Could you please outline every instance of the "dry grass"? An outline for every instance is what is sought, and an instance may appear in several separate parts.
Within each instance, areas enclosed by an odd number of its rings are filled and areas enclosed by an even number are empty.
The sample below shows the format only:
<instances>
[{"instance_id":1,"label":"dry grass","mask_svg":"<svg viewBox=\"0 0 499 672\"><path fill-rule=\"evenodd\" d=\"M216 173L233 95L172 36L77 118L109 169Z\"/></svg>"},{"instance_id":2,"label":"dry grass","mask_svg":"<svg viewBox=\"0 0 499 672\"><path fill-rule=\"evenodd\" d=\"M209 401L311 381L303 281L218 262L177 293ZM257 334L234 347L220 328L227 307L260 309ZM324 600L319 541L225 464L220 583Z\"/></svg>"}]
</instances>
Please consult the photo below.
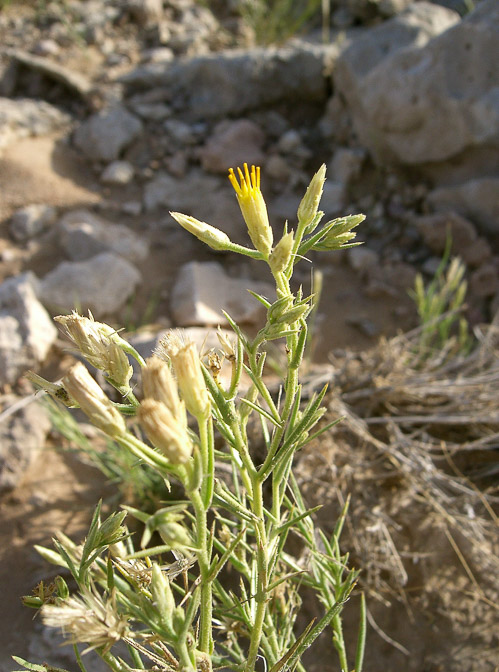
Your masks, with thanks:
<instances>
[{"instance_id":1,"label":"dry grass","mask_svg":"<svg viewBox=\"0 0 499 672\"><path fill-rule=\"evenodd\" d=\"M396 604L403 608L400 619L413 624L423 643L400 628L383 632L371 617L371 625L386 640L404 654L405 660L421 657L422 666L430 659L435 667L409 667L405 669L437 669L442 660L446 670L493 670L499 620L498 602L499 550L498 520L499 428L499 313L491 325L476 331L476 347L467 356L442 352L423 359L417 354L419 330L381 342L371 351L359 354L348 352L335 356L332 388L329 399L329 415L346 417L326 438L313 442L300 459L299 473L310 504L322 503L321 524L330 527L347 492L353 496L345 548L354 548L355 564L362 568L362 584L377 615ZM310 378L311 387L320 386L325 375ZM432 624L428 635L423 634L422 619ZM435 642L430 630L441 633ZM475 643L464 651L464 641Z\"/></svg>"}]
</instances>

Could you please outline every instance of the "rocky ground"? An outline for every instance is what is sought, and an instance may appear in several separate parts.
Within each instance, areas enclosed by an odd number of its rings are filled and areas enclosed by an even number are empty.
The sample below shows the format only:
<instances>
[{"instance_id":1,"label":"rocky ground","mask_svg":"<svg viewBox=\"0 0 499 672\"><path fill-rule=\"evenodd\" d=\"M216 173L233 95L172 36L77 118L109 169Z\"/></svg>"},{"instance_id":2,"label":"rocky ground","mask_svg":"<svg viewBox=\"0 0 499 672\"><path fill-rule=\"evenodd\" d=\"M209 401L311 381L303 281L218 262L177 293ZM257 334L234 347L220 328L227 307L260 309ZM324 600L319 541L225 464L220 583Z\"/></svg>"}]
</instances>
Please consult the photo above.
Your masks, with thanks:
<instances>
[{"instance_id":1,"label":"rocky ground","mask_svg":"<svg viewBox=\"0 0 499 672\"><path fill-rule=\"evenodd\" d=\"M257 35L228 2L196 3L192 0L48 1L0 3L0 382L3 392L0 411L0 487L5 528L0 541L5 608L0 659L1 669L10 670L9 655L49 656L51 639L22 611L17 600L44 571L29 549L61 527L76 535L80 521L66 511L86 509L100 488L76 461L41 451L51 427L38 407L23 402L32 393L22 377L27 368L57 374L65 354L50 317L77 307L126 330L144 349L151 348L157 333L170 326L212 327L223 323L222 307L251 330L260 316L245 288L269 292L254 266L208 250L176 225L167 212L181 211L220 227L236 242L246 243L246 231L227 177L227 168L247 162L262 165L262 188L277 233L286 219L295 222L297 205L313 173L325 162L328 176L322 206L328 218L361 211L368 216L358 236L366 245L310 261L323 275L324 287L316 325L315 360L324 363L333 349L366 350L380 339L417 324L414 306L407 293L418 271L432 278L451 231L453 252L464 260L469 285L467 316L472 326L489 322L499 307L499 99L499 6L496 0L480 0L474 11L461 17L465 2L430 3L405 0L348 0L333 3L328 43L322 43L320 22L301 37L266 47L255 46ZM410 644L419 650L415 665L390 657L390 643L379 647L380 669L472 670L456 661L439 668L425 652L436 644L430 627ZM298 281L310 288L311 274L305 271Z\"/></svg>"}]
</instances>

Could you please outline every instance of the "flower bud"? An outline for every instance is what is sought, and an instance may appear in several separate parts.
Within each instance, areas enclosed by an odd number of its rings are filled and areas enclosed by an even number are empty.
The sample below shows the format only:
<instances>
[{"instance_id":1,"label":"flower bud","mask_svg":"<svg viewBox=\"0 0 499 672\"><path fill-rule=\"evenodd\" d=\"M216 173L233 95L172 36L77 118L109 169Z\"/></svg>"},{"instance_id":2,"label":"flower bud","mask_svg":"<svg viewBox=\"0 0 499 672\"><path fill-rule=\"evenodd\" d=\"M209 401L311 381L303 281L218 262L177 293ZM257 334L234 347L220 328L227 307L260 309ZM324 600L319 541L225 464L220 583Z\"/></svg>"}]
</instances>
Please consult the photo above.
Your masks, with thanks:
<instances>
[{"instance_id":1,"label":"flower bud","mask_svg":"<svg viewBox=\"0 0 499 672\"><path fill-rule=\"evenodd\" d=\"M256 249L260 252L267 258L271 251L273 242L273 233L269 221L267 209L263 196L260 189L260 168L252 165L251 174L246 163L244 163L244 174L239 167L237 170L239 179L237 179L233 169L229 169L229 179L236 193L239 205L244 219L247 226L249 235Z\"/></svg>"},{"instance_id":2,"label":"flower bud","mask_svg":"<svg viewBox=\"0 0 499 672\"><path fill-rule=\"evenodd\" d=\"M312 249L322 251L329 251L339 249L348 245L349 241L354 239L357 235L351 231L358 226L361 222L365 220L365 215L360 214L337 218L325 226L333 225L324 237L319 241L314 244Z\"/></svg>"},{"instance_id":3,"label":"flower bud","mask_svg":"<svg viewBox=\"0 0 499 672\"><path fill-rule=\"evenodd\" d=\"M171 331L165 338L161 339L156 353L159 357L169 359L172 363L182 398L188 411L198 419L205 418L209 416L211 406L201 367L201 363L196 346L193 342L185 342L181 332Z\"/></svg>"},{"instance_id":4,"label":"flower bud","mask_svg":"<svg viewBox=\"0 0 499 672\"><path fill-rule=\"evenodd\" d=\"M313 177L301 202L298 208L297 214L300 225L309 225L315 217L318 211L319 204L322 196L324 184L325 183L326 167L324 163Z\"/></svg>"},{"instance_id":5,"label":"flower bud","mask_svg":"<svg viewBox=\"0 0 499 672\"><path fill-rule=\"evenodd\" d=\"M62 324L65 334L75 345L88 362L105 373L117 386L128 387L133 370L125 353L122 348L128 345L116 332L113 328L108 325L95 321L90 312L90 318L83 317L74 311L71 315L54 317L54 320Z\"/></svg>"},{"instance_id":6,"label":"flower bud","mask_svg":"<svg viewBox=\"0 0 499 672\"><path fill-rule=\"evenodd\" d=\"M229 237L222 231L204 222L200 221L193 217L177 212L170 212L170 215L185 229L213 249L220 251L227 250L231 243Z\"/></svg>"},{"instance_id":7,"label":"flower bud","mask_svg":"<svg viewBox=\"0 0 499 672\"><path fill-rule=\"evenodd\" d=\"M268 264L274 274L284 271L287 267L290 260L294 241L294 235L292 231L290 231L283 236L270 255Z\"/></svg>"},{"instance_id":8,"label":"flower bud","mask_svg":"<svg viewBox=\"0 0 499 672\"><path fill-rule=\"evenodd\" d=\"M158 564L154 563L152 569L151 591L154 604L158 611L161 619L164 624L168 629L172 630L172 615L175 608L175 601L168 577L162 571Z\"/></svg>"},{"instance_id":9,"label":"flower bud","mask_svg":"<svg viewBox=\"0 0 499 672\"><path fill-rule=\"evenodd\" d=\"M69 371L63 379L63 386L73 400L75 400L94 425L112 437L120 437L127 431L124 419L96 382L82 363L78 361Z\"/></svg>"},{"instance_id":10,"label":"flower bud","mask_svg":"<svg viewBox=\"0 0 499 672\"><path fill-rule=\"evenodd\" d=\"M187 426L187 422L184 403L180 401L177 384L169 365L163 360L156 356L146 359L146 366L142 368L142 381L144 398L162 402L176 419Z\"/></svg>"},{"instance_id":11,"label":"flower bud","mask_svg":"<svg viewBox=\"0 0 499 672\"><path fill-rule=\"evenodd\" d=\"M145 399L140 405L138 412L139 421L151 443L163 453L172 464L182 464L187 462L192 454L193 446L184 423L178 420L164 404L153 399Z\"/></svg>"}]
</instances>

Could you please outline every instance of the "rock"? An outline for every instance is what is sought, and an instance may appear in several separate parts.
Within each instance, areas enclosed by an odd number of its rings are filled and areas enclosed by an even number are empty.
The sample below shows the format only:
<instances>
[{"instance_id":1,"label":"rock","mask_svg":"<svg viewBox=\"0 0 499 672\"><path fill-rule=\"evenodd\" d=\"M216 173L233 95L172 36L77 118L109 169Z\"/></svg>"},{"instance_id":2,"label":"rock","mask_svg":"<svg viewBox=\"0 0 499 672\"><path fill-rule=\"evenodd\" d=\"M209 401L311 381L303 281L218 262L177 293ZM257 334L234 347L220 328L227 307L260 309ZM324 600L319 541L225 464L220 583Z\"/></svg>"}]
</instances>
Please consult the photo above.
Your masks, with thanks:
<instances>
[{"instance_id":1,"label":"rock","mask_svg":"<svg viewBox=\"0 0 499 672\"><path fill-rule=\"evenodd\" d=\"M274 295L274 290L270 283L262 282L250 282L244 279L232 278L226 275L222 266L216 262L190 262L181 267L176 283L172 291L171 310L176 323L182 326L210 326L227 325L227 321L221 310L225 310L239 324L258 324L265 314L265 310L261 304L248 293L248 285L254 291L270 298Z\"/></svg>"},{"instance_id":2,"label":"rock","mask_svg":"<svg viewBox=\"0 0 499 672\"><path fill-rule=\"evenodd\" d=\"M414 220L414 224L421 235L425 244L429 247L432 252L440 254L444 252L448 235L450 235L452 242L452 246L451 250L453 254L462 256L477 238L477 233L472 223L454 212L450 211L448 212L420 217Z\"/></svg>"},{"instance_id":3,"label":"rock","mask_svg":"<svg viewBox=\"0 0 499 672\"><path fill-rule=\"evenodd\" d=\"M142 130L142 122L120 105L116 105L91 116L78 127L74 134L74 143L90 160L110 162L117 159L122 151L132 143Z\"/></svg>"},{"instance_id":4,"label":"rock","mask_svg":"<svg viewBox=\"0 0 499 672\"><path fill-rule=\"evenodd\" d=\"M58 56L61 50L57 42L51 39L44 39L39 41L35 47L35 51L37 55L44 56Z\"/></svg>"},{"instance_id":5,"label":"rock","mask_svg":"<svg viewBox=\"0 0 499 672\"><path fill-rule=\"evenodd\" d=\"M368 272L368 283L365 289L365 294L371 298L383 297L398 297L401 293L405 295L408 289L413 287L416 275L416 271L413 266L402 262L395 262L390 264L373 266L369 267Z\"/></svg>"},{"instance_id":6,"label":"rock","mask_svg":"<svg viewBox=\"0 0 499 672\"><path fill-rule=\"evenodd\" d=\"M148 244L146 240L140 237L124 225L116 224L100 219L87 210L70 211L63 216L58 225L61 235L61 243L70 257L74 261L82 261L104 252L112 252L132 262L139 262L144 260L148 253Z\"/></svg>"},{"instance_id":7,"label":"rock","mask_svg":"<svg viewBox=\"0 0 499 672\"><path fill-rule=\"evenodd\" d=\"M491 246L486 239L482 237L478 237L468 248L462 251L461 255L460 255L465 263L472 268L477 267L487 262L491 258L492 254Z\"/></svg>"},{"instance_id":8,"label":"rock","mask_svg":"<svg viewBox=\"0 0 499 672\"><path fill-rule=\"evenodd\" d=\"M140 272L130 263L118 255L111 253L102 253L86 261L74 262L63 262L40 281L39 295L43 304L56 311L69 312L77 306L82 313L90 309L97 319L116 313L133 293L141 280Z\"/></svg>"},{"instance_id":9,"label":"rock","mask_svg":"<svg viewBox=\"0 0 499 672\"><path fill-rule=\"evenodd\" d=\"M15 212L11 218L10 227L11 234L16 241L23 241L33 237L40 233L54 223L56 216L56 211L53 207L41 204L31 204Z\"/></svg>"},{"instance_id":10,"label":"rock","mask_svg":"<svg viewBox=\"0 0 499 672\"><path fill-rule=\"evenodd\" d=\"M470 281L470 292L473 296L482 298L485 297L492 297L499 292L499 271L493 263L488 263L479 267L471 274Z\"/></svg>"},{"instance_id":11,"label":"rock","mask_svg":"<svg viewBox=\"0 0 499 672\"><path fill-rule=\"evenodd\" d=\"M163 4L162 0L126 0L124 7L124 9L130 13L133 18L140 26L145 27L160 22L163 16Z\"/></svg>"},{"instance_id":12,"label":"rock","mask_svg":"<svg viewBox=\"0 0 499 672\"><path fill-rule=\"evenodd\" d=\"M7 279L0 286L0 385L13 384L28 368L36 368L38 364L44 361L57 336L57 331L51 319L37 298L35 293L36 279L32 273L26 273L19 276Z\"/></svg>"},{"instance_id":13,"label":"rock","mask_svg":"<svg viewBox=\"0 0 499 672\"><path fill-rule=\"evenodd\" d=\"M184 212L188 214L195 214L197 206L203 210L203 205L210 194L220 189L221 182L216 178L193 172L184 179L178 179L164 173L158 173L146 186L144 190L144 205L147 212L163 206L169 210ZM196 216L199 220L206 216L203 214Z\"/></svg>"},{"instance_id":14,"label":"rock","mask_svg":"<svg viewBox=\"0 0 499 672\"><path fill-rule=\"evenodd\" d=\"M0 97L0 151L8 145L24 137L46 135L66 128L71 121L71 117L52 105L44 101L38 101L26 99L18 99L14 100Z\"/></svg>"},{"instance_id":15,"label":"rock","mask_svg":"<svg viewBox=\"0 0 499 672\"><path fill-rule=\"evenodd\" d=\"M334 181L343 183L348 186L350 182L359 176L366 157L366 153L364 149L360 148L352 148L340 147L335 151L333 159L327 164L327 174L328 178Z\"/></svg>"},{"instance_id":16,"label":"rock","mask_svg":"<svg viewBox=\"0 0 499 672\"><path fill-rule=\"evenodd\" d=\"M218 124L205 145L200 151L201 164L207 172L227 174L227 168L241 166L245 161L249 165L261 165L265 159L262 149L265 138L265 134L257 124L247 119L242 119L234 121L224 121Z\"/></svg>"},{"instance_id":17,"label":"rock","mask_svg":"<svg viewBox=\"0 0 499 672\"><path fill-rule=\"evenodd\" d=\"M334 72L335 82L340 94L347 100L359 138L379 162L422 167L441 183L452 178L452 171L460 175L461 180L487 175L491 170L496 174L499 160L499 59L490 55L498 55L499 5L495 0L484 0L460 22L458 15L450 10L424 2L415 3L399 16L372 30L364 37L352 44L340 57ZM457 162L455 167L450 162L451 158ZM482 63L489 63L490 67L484 68Z\"/></svg>"},{"instance_id":18,"label":"rock","mask_svg":"<svg viewBox=\"0 0 499 672\"><path fill-rule=\"evenodd\" d=\"M114 161L106 167L101 176L101 182L105 184L116 185L125 185L131 182L134 176L134 168L132 164L127 161Z\"/></svg>"},{"instance_id":19,"label":"rock","mask_svg":"<svg viewBox=\"0 0 499 672\"><path fill-rule=\"evenodd\" d=\"M222 181L218 178L195 171L193 171L181 179L176 178L166 174L160 174L147 184L144 191L144 206L147 212L161 207L166 211L176 211L193 216L223 230L233 241L248 244L248 238L245 225L237 203L237 199L227 179Z\"/></svg>"},{"instance_id":20,"label":"rock","mask_svg":"<svg viewBox=\"0 0 499 672\"><path fill-rule=\"evenodd\" d=\"M34 56L33 54L19 50L11 50L7 53L15 62L20 64L39 73L48 78L58 82L85 100L92 92L92 82L79 72L76 72L58 63L56 63L51 59L40 56Z\"/></svg>"},{"instance_id":21,"label":"rock","mask_svg":"<svg viewBox=\"0 0 499 672\"><path fill-rule=\"evenodd\" d=\"M268 208L272 223L276 222L277 226L276 232L282 230L283 223L287 220L289 221L291 228L297 220L297 211L301 201L303 194L299 195L289 189L286 189L276 197L272 199L268 202ZM321 209L322 207L322 199L321 201Z\"/></svg>"},{"instance_id":22,"label":"rock","mask_svg":"<svg viewBox=\"0 0 499 672\"><path fill-rule=\"evenodd\" d=\"M380 261L378 253L364 246L347 249L347 258L350 265L357 272L365 273L368 269L379 265Z\"/></svg>"},{"instance_id":23,"label":"rock","mask_svg":"<svg viewBox=\"0 0 499 672\"><path fill-rule=\"evenodd\" d=\"M302 138L299 132L295 129L289 129L281 135L277 144L277 149L284 154L293 154L302 147Z\"/></svg>"},{"instance_id":24,"label":"rock","mask_svg":"<svg viewBox=\"0 0 499 672\"><path fill-rule=\"evenodd\" d=\"M178 119L169 119L164 123L163 127L174 142L182 146L192 145L197 142L196 134L191 125Z\"/></svg>"},{"instance_id":25,"label":"rock","mask_svg":"<svg viewBox=\"0 0 499 672\"><path fill-rule=\"evenodd\" d=\"M3 419L0 425L0 495L13 489L19 482L39 451L43 448L46 437L51 427L51 423L43 407L37 403L31 403L22 407L22 398L9 395L3 402L4 411L21 401L21 407L14 413Z\"/></svg>"},{"instance_id":26,"label":"rock","mask_svg":"<svg viewBox=\"0 0 499 672\"><path fill-rule=\"evenodd\" d=\"M453 210L470 219L475 223L479 230L486 234L495 235L499 232L499 178L482 178L471 180L463 184L435 189L429 194L427 199L430 206L439 211Z\"/></svg>"},{"instance_id":27,"label":"rock","mask_svg":"<svg viewBox=\"0 0 499 672\"><path fill-rule=\"evenodd\" d=\"M278 154L273 154L266 159L265 166L265 175L272 179L273 181L282 182L287 182L293 173L293 169L288 160Z\"/></svg>"},{"instance_id":28,"label":"rock","mask_svg":"<svg viewBox=\"0 0 499 672\"><path fill-rule=\"evenodd\" d=\"M169 92L169 99L179 113L183 114L187 120L195 120L240 115L250 110L288 101L306 100L310 102L325 102L327 94L326 76L339 49L334 45L314 45L296 40L292 45L276 48L265 48L229 50L191 58L177 59L170 64L149 64L140 66L123 76L121 80L130 91L151 89L157 87L165 89Z\"/></svg>"},{"instance_id":29,"label":"rock","mask_svg":"<svg viewBox=\"0 0 499 672\"><path fill-rule=\"evenodd\" d=\"M323 194L320 203L320 209L325 212L326 217L335 216L342 214L342 210L345 205L346 195L345 185L342 183L327 180L324 185Z\"/></svg>"}]
</instances>

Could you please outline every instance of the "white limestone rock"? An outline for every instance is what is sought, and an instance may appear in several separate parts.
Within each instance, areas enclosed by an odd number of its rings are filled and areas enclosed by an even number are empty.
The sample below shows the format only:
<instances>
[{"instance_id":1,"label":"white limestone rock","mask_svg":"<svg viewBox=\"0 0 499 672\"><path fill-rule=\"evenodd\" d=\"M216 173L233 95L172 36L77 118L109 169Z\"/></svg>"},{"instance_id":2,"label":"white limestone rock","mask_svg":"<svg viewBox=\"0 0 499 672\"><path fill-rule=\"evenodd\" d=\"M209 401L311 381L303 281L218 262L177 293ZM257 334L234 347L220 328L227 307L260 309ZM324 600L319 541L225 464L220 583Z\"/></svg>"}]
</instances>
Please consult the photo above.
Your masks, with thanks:
<instances>
[{"instance_id":1,"label":"white limestone rock","mask_svg":"<svg viewBox=\"0 0 499 672\"><path fill-rule=\"evenodd\" d=\"M265 308L248 293L248 287L272 300L274 289L270 283L262 282L249 282L243 279L229 277L218 262L189 262L181 268L172 292L171 305L172 314L176 323L181 326L226 326L228 322L222 313L223 309L239 324L259 324L265 314Z\"/></svg>"}]
</instances>

